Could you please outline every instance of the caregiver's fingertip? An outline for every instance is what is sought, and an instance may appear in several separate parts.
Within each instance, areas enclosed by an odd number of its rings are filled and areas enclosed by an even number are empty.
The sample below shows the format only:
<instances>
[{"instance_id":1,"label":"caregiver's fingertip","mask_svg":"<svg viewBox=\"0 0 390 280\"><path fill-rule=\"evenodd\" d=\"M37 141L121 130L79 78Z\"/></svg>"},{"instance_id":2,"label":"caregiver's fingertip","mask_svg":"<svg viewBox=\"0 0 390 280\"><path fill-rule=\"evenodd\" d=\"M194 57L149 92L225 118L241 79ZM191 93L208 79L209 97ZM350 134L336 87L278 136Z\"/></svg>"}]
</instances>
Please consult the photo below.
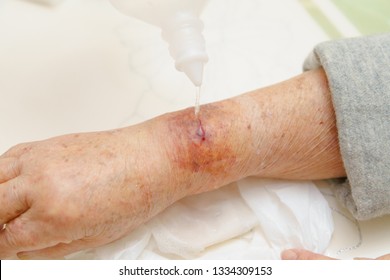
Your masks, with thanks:
<instances>
[{"instance_id":1,"label":"caregiver's fingertip","mask_svg":"<svg viewBox=\"0 0 390 280\"><path fill-rule=\"evenodd\" d=\"M287 249L289 250L284 250L281 254L281 259L284 260L296 260L298 259L298 255L296 251L292 249Z\"/></svg>"}]
</instances>

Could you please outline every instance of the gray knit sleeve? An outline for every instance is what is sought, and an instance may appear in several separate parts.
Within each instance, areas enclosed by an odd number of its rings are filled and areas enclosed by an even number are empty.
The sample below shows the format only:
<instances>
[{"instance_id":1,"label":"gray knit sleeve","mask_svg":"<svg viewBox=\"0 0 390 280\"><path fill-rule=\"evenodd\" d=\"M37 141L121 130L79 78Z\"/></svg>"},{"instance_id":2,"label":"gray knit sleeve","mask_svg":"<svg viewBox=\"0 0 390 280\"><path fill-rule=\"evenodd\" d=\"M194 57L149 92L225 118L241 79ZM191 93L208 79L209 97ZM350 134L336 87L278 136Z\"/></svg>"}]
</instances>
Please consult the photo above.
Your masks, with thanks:
<instances>
[{"instance_id":1,"label":"gray knit sleeve","mask_svg":"<svg viewBox=\"0 0 390 280\"><path fill-rule=\"evenodd\" d=\"M357 219L369 219L390 213L390 33L372 36L346 39L326 42L319 44L305 62L304 69L306 70L322 66L326 73L328 79L335 111L341 152L348 179L337 188L337 196Z\"/></svg>"}]
</instances>

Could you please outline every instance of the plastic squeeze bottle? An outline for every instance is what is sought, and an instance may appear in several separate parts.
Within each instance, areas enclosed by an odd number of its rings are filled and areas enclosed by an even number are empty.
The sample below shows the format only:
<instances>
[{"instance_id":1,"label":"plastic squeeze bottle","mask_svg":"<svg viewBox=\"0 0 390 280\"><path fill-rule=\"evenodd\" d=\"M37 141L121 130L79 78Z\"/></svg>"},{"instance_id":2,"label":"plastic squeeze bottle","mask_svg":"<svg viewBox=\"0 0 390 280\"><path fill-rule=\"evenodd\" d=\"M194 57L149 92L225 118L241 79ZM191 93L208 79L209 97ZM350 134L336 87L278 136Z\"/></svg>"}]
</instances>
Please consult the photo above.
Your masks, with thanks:
<instances>
[{"instance_id":1,"label":"plastic squeeze bottle","mask_svg":"<svg viewBox=\"0 0 390 280\"><path fill-rule=\"evenodd\" d=\"M164 40L168 42L170 55L174 58L175 64L177 70L185 73L195 86L200 87L202 83L204 65L209 60L205 48L205 42L202 34L203 24L199 18L201 12L207 1L208 0L109 0L117 9L123 13L162 28L162 36Z\"/></svg>"}]
</instances>

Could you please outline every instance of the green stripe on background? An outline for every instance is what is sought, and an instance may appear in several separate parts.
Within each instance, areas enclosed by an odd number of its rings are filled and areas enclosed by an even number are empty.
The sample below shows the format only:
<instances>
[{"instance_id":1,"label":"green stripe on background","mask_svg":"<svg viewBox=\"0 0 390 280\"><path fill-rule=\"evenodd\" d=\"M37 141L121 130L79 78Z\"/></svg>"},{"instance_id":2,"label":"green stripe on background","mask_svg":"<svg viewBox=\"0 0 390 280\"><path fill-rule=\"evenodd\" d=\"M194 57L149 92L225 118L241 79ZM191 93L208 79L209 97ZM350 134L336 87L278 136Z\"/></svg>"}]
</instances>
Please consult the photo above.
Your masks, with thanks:
<instances>
[{"instance_id":1,"label":"green stripe on background","mask_svg":"<svg viewBox=\"0 0 390 280\"><path fill-rule=\"evenodd\" d=\"M390 31L390 0L331 0L334 4L355 26L361 33L366 35L375 33L388 32Z\"/></svg>"},{"instance_id":2,"label":"green stripe on background","mask_svg":"<svg viewBox=\"0 0 390 280\"><path fill-rule=\"evenodd\" d=\"M335 39L343 37L342 35L332 22L324 15L320 8L319 8L314 4L312 0L299 0L300 2L303 6L316 22L329 37L331 39Z\"/></svg>"}]
</instances>

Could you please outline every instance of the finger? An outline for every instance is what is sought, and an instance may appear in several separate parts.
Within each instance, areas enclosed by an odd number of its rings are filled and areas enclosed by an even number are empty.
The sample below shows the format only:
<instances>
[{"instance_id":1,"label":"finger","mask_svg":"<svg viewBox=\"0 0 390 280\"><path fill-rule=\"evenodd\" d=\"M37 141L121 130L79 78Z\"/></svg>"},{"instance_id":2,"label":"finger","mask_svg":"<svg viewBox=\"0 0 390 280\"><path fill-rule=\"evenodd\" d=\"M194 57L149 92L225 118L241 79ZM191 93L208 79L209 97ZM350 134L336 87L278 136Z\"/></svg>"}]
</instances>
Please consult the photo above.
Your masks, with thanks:
<instances>
[{"instance_id":1,"label":"finger","mask_svg":"<svg viewBox=\"0 0 390 280\"><path fill-rule=\"evenodd\" d=\"M29 207L27 200L24 194L24 189L21 184L21 178L15 178L4 183L0 184L0 226L7 222L17 217L21 214L25 212Z\"/></svg>"},{"instance_id":2,"label":"finger","mask_svg":"<svg viewBox=\"0 0 390 280\"><path fill-rule=\"evenodd\" d=\"M70 254L83 250L93 248L98 246L103 245L98 242L89 240L76 240L69 243L61 243L51 247L39 250L18 253L17 255L19 259L29 260L34 259L42 259L46 260L51 259L61 259Z\"/></svg>"},{"instance_id":3,"label":"finger","mask_svg":"<svg viewBox=\"0 0 390 280\"><path fill-rule=\"evenodd\" d=\"M21 183L21 179L17 177L0 185L0 225L1 227L6 223L16 218L20 215L28 210L29 206L27 197L25 196L23 184Z\"/></svg>"},{"instance_id":4,"label":"finger","mask_svg":"<svg viewBox=\"0 0 390 280\"><path fill-rule=\"evenodd\" d=\"M282 252L281 257L281 259L286 260L334 260L336 259L332 258L319 254L313 253L313 252L301 249L290 249Z\"/></svg>"},{"instance_id":5,"label":"finger","mask_svg":"<svg viewBox=\"0 0 390 280\"><path fill-rule=\"evenodd\" d=\"M20 162L17 158L11 157L7 158L0 159L0 184L1 184L16 177L20 174Z\"/></svg>"}]
</instances>

